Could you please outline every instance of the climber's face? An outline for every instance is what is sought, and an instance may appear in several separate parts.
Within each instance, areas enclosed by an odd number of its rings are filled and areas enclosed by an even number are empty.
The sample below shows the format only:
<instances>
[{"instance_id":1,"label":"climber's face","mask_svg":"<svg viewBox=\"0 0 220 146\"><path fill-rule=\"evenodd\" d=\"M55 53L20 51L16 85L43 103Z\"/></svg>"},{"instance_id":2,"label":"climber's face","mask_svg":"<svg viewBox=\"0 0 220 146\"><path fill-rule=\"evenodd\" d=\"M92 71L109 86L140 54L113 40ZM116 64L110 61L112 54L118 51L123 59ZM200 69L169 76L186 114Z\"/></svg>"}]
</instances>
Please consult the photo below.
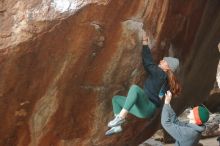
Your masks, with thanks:
<instances>
[{"instance_id":1,"label":"climber's face","mask_svg":"<svg viewBox=\"0 0 220 146\"><path fill-rule=\"evenodd\" d=\"M219 51L220 49L220 41L218 45Z\"/></svg>"},{"instance_id":2,"label":"climber's face","mask_svg":"<svg viewBox=\"0 0 220 146\"><path fill-rule=\"evenodd\" d=\"M166 72L169 68L167 61L163 60L161 60L158 66L164 71Z\"/></svg>"}]
</instances>

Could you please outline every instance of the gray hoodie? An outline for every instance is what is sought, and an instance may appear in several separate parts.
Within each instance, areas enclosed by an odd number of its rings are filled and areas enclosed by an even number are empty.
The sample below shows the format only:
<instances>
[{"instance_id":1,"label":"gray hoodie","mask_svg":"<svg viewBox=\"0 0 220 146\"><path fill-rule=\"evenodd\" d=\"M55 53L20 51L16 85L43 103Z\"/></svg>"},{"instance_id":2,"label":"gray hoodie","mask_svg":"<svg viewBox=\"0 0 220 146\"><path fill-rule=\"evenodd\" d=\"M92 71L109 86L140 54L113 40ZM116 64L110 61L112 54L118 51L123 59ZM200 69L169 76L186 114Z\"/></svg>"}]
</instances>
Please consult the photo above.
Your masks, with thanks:
<instances>
[{"instance_id":1,"label":"gray hoodie","mask_svg":"<svg viewBox=\"0 0 220 146\"><path fill-rule=\"evenodd\" d=\"M205 127L203 126L199 126L195 124L187 123L179 121L175 113L170 105L171 104L164 104L162 112L161 121L161 123L163 127L176 141L175 146L195 146L198 144L201 134L205 129Z\"/></svg>"}]
</instances>

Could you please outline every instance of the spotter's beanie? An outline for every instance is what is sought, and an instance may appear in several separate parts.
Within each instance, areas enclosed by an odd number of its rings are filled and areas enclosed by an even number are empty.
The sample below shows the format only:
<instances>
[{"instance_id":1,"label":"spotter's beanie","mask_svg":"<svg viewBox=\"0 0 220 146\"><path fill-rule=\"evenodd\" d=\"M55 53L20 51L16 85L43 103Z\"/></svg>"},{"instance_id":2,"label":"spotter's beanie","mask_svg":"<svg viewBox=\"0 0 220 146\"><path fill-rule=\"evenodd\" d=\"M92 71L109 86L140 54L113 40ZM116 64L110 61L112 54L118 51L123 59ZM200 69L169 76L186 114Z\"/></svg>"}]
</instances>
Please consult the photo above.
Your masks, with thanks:
<instances>
[{"instance_id":1,"label":"spotter's beanie","mask_svg":"<svg viewBox=\"0 0 220 146\"><path fill-rule=\"evenodd\" d=\"M195 116L195 121L197 125L201 125L208 121L209 117L209 111L207 110L208 109L202 106L197 106L193 108L194 118Z\"/></svg>"}]
</instances>

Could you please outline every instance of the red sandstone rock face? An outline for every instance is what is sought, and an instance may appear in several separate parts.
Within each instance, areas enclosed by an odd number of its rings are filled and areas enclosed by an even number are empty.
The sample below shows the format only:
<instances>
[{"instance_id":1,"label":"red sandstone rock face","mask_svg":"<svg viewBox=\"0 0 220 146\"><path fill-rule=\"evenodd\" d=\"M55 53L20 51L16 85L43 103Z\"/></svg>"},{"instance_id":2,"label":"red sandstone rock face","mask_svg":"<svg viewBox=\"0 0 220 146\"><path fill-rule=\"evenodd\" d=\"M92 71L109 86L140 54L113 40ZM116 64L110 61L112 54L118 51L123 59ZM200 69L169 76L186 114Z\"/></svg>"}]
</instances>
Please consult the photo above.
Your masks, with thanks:
<instances>
[{"instance_id":1,"label":"red sandstone rock face","mask_svg":"<svg viewBox=\"0 0 220 146\"><path fill-rule=\"evenodd\" d=\"M77 5L77 10L70 10L72 2L61 8L52 6L50 1L38 1L6 1L0 2L0 20L4 20L1 26L0 55L0 126L0 145L11 146L11 145L24 146L29 145L33 146L38 145L47 146L51 145L58 146L89 146L94 145L105 146L137 145L153 134L160 124L160 116L159 111L152 121L148 120L142 120L130 117L123 133L112 137L105 137L104 133L107 129L107 123L112 117L111 97L116 94L126 95L129 86L134 83L141 84L143 77L143 70L140 57L141 47L141 29L146 29L151 38L154 57L157 62L164 54L173 54L181 59L181 77L184 88L182 96L176 102L177 110L181 111L185 105L202 102L211 89L215 78L218 59L217 42L220 37L219 12L220 2L216 0L210 1L201 0L191 1L158 0L150 1L137 0L133 1L120 0L98 1L75 1ZM167 50L172 43L172 49Z\"/></svg>"}]
</instances>

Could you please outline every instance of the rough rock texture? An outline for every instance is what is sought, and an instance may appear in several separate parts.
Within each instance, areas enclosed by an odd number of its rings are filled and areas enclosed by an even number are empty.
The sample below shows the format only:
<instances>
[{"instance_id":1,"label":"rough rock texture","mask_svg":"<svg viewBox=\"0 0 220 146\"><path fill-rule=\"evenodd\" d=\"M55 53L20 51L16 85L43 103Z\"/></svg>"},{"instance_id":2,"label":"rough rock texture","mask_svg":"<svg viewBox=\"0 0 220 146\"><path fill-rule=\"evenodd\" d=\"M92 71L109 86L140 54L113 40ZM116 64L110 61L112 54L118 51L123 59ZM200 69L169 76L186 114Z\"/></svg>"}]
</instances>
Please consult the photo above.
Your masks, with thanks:
<instances>
[{"instance_id":1,"label":"rough rock texture","mask_svg":"<svg viewBox=\"0 0 220 146\"><path fill-rule=\"evenodd\" d=\"M178 112L182 111L184 106L202 102L208 94L215 80L219 54L216 47L220 37L220 0L179 0L155 0L151 1L145 0L68 0L25 0L21 1L11 0L2 0L0 4L0 113L0 146L33 146L37 145L48 146L89 146L93 145L100 146L110 146L137 145L151 136L160 124L160 117L159 110L152 120L142 120L130 117L123 134L105 138L104 133L107 129L106 124L112 117L111 97L116 94L125 95L130 85L134 83L140 83L143 76L143 70L140 57L141 47L141 30L145 28L151 39L151 45L156 62L164 55L170 54L179 57L181 61L181 78L184 88L182 96L175 102Z\"/></svg>"},{"instance_id":2,"label":"rough rock texture","mask_svg":"<svg viewBox=\"0 0 220 146\"><path fill-rule=\"evenodd\" d=\"M1 34L0 35L1 40L0 41L0 49L13 46L25 41L32 39L37 36L37 35L46 31L47 33L51 29L55 27L57 23L55 22L60 22L62 19L74 14L83 7L90 4L95 3L98 5L104 5L108 4L108 0L52 0L54 1L48 0L24 0L20 1L8 0L2 0L0 3L0 21L4 23L0 27Z\"/></svg>"},{"instance_id":3,"label":"rough rock texture","mask_svg":"<svg viewBox=\"0 0 220 146\"><path fill-rule=\"evenodd\" d=\"M219 88L215 88L217 89L214 89L211 91L209 96L208 97L208 98L204 103L209 109L211 112L220 112L220 99L219 101L220 94L220 90Z\"/></svg>"},{"instance_id":4,"label":"rough rock texture","mask_svg":"<svg viewBox=\"0 0 220 146\"><path fill-rule=\"evenodd\" d=\"M218 88L220 88L220 62L219 62L217 70L216 80L217 82Z\"/></svg>"}]
</instances>

